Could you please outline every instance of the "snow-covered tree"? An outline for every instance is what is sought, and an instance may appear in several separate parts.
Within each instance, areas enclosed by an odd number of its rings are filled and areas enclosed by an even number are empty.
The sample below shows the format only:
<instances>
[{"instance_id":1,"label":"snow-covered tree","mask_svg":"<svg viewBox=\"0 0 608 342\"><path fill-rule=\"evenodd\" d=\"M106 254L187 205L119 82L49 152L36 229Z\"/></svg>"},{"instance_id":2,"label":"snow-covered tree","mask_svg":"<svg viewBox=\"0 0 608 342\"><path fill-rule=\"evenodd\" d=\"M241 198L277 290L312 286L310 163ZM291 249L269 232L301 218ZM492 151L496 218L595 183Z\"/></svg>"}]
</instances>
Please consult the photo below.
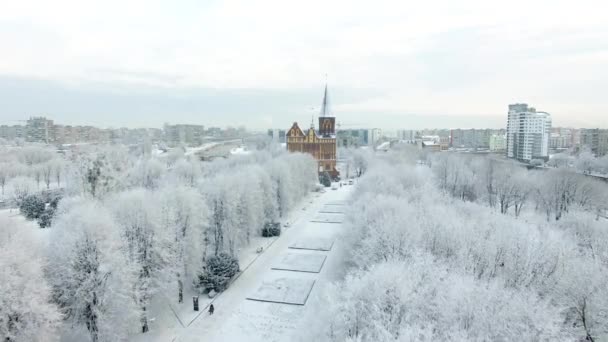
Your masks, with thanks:
<instances>
[{"instance_id":1,"label":"snow-covered tree","mask_svg":"<svg viewBox=\"0 0 608 342\"><path fill-rule=\"evenodd\" d=\"M160 200L160 219L161 228L172 235L168 248L170 254L168 270L173 274L174 279L173 283L176 289L178 303L183 301L184 284L191 284L200 270L209 251L207 231L208 210L203 198L198 191L189 187L180 186L176 187L166 187L160 190L157 195Z\"/></svg>"},{"instance_id":2,"label":"snow-covered tree","mask_svg":"<svg viewBox=\"0 0 608 342\"><path fill-rule=\"evenodd\" d=\"M36 242L30 231L31 227L25 225L16 220L0 217L0 285L0 338L4 341L26 342L33 341L54 341L58 339L57 329L60 325L61 315L56 305L52 303L51 288L44 277L43 270L45 261L41 252L41 245Z\"/></svg>"},{"instance_id":3,"label":"snow-covered tree","mask_svg":"<svg viewBox=\"0 0 608 342\"><path fill-rule=\"evenodd\" d=\"M187 185L192 187L196 185L196 181L201 175L201 166L199 161L193 159L193 160L180 159L173 165L172 172L175 178L182 184Z\"/></svg>"},{"instance_id":4,"label":"snow-covered tree","mask_svg":"<svg viewBox=\"0 0 608 342\"><path fill-rule=\"evenodd\" d=\"M166 277L170 276L165 271L171 259L170 246L172 241L171 232L162 229L158 202L151 192L140 189L136 189L121 193L109 199L109 205L117 223L121 230L121 236L127 249L128 262L136 274L133 292L140 310L141 331L145 333L149 330L149 323L148 312L151 299L156 292L169 281Z\"/></svg>"},{"instance_id":5,"label":"snow-covered tree","mask_svg":"<svg viewBox=\"0 0 608 342\"><path fill-rule=\"evenodd\" d=\"M10 176L9 169L9 164L5 162L1 162L0 165L0 187L1 191L0 194L3 198L5 194L5 188L7 181L8 180Z\"/></svg>"},{"instance_id":6,"label":"snow-covered tree","mask_svg":"<svg viewBox=\"0 0 608 342\"><path fill-rule=\"evenodd\" d=\"M161 179L166 171L165 165L157 159L144 157L139 160L134 167L130 170L129 175L130 183L136 187L141 187L149 189L156 189L160 184Z\"/></svg>"},{"instance_id":7,"label":"snow-covered tree","mask_svg":"<svg viewBox=\"0 0 608 342\"><path fill-rule=\"evenodd\" d=\"M51 184L54 166L54 160L50 160L40 165L40 167L42 174L43 179L47 190L50 188L50 184Z\"/></svg>"},{"instance_id":8,"label":"snow-covered tree","mask_svg":"<svg viewBox=\"0 0 608 342\"><path fill-rule=\"evenodd\" d=\"M54 224L49 249L49 265L46 273L52 287L54 300L60 307L68 323L80 327L85 327L91 341L126 341L139 315L139 310L133 298L133 289L135 282L134 272L127 260L125 253L128 249L120 235L120 231L109 212L95 201L81 199L80 201L65 201L68 207L59 209L60 214Z\"/></svg>"},{"instance_id":9,"label":"snow-covered tree","mask_svg":"<svg viewBox=\"0 0 608 342\"><path fill-rule=\"evenodd\" d=\"M28 177L20 176L12 179L9 183L11 193L14 200L19 203L26 197L34 192L36 186L34 181Z\"/></svg>"}]
</instances>

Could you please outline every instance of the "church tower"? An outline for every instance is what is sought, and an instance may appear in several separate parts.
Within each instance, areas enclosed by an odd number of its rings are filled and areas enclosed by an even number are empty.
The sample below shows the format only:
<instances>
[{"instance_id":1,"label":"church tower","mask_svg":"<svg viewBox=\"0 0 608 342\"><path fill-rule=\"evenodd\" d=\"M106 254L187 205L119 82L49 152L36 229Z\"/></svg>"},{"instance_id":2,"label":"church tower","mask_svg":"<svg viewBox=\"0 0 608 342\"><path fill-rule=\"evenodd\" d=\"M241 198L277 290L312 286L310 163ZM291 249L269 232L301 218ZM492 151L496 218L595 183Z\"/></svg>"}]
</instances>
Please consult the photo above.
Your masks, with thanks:
<instances>
[{"instance_id":1,"label":"church tower","mask_svg":"<svg viewBox=\"0 0 608 342\"><path fill-rule=\"evenodd\" d=\"M339 173L336 167L337 159L337 148L335 126L335 118L330 112L328 90L326 84L324 93L321 111L319 117L319 126L317 132L312 121L311 126L307 131L303 131L295 121L292 127L286 132L286 140L287 150L291 152L296 152L309 153L318 161L318 173L328 173L334 179L338 177Z\"/></svg>"},{"instance_id":2,"label":"church tower","mask_svg":"<svg viewBox=\"0 0 608 342\"><path fill-rule=\"evenodd\" d=\"M335 118L330 112L329 99L328 94L327 83L325 86L324 96L323 98L322 107L319 116L319 134L323 137L335 137Z\"/></svg>"}]
</instances>

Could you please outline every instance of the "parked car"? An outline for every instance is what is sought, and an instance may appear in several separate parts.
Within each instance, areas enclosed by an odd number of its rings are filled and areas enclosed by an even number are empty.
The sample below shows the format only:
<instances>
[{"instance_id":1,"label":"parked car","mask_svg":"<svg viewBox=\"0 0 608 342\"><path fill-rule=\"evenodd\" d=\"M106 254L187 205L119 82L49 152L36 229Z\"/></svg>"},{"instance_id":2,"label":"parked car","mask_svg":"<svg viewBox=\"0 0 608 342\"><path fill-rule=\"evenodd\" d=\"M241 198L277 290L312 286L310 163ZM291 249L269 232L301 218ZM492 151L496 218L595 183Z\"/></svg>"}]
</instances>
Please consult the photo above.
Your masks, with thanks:
<instances>
[{"instance_id":1,"label":"parked car","mask_svg":"<svg viewBox=\"0 0 608 342\"><path fill-rule=\"evenodd\" d=\"M349 185L353 185L354 183L354 182L352 179L348 181L348 183Z\"/></svg>"},{"instance_id":2,"label":"parked car","mask_svg":"<svg viewBox=\"0 0 608 342\"><path fill-rule=\"evenodd\" d=\"M339 187L335 184L333 184L331 188L333 190L337 190L338 188Z\"/></svg>"}]
</instances>

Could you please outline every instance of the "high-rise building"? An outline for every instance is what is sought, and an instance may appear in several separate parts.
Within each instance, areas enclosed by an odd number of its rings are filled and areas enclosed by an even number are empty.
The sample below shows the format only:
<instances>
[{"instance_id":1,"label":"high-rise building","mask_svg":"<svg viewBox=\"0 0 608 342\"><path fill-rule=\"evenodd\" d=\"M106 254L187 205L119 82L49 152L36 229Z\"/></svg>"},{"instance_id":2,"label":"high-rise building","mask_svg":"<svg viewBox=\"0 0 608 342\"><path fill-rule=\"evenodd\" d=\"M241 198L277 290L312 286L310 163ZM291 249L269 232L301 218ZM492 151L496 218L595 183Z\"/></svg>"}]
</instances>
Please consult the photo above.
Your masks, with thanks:
<instances>
[{"instance_id":1,"label":"high-rise building","mask_svg":"<svg viewBox=\"0 0 608 342\"><path fill-rule=\"evenodd\" d=\"M30 117L26 123L26 141L31 142L35 142L50 143L54 142L55 138L53 121L49 120L44 117Z\"/></svg>"},{"instance_id":2,"label":"high-rise building","mask_svg":"<svg viewBox=\"0 0 608 342\"><path fill-rule=\"evenodd\" d=\"M382 132L380 128L373 128L369 130L369 144L373 146L375 146L378 142L382 136Z\"/></svg>"},{"instance_id":3,"label":"high-rise building","mask_svg":"<svg viewBox=\"0 0 608 342\"><path fill-rule=\"evenodd\" d=\"M536 109L525 104L509 104L506 144L507 157L523 161L529 161L533 159L548 159L549 151L549 143L551 128L551 117L549 113L536 111Z\"/></svg>"},{"instance_id":4,"label":"high-rise building","mask_svg":"<svg viewBox=\"0 0 608 342\"><path fill-rule=\"evenodd\" d=\"M582 129L580 134L581 144L583 148L588 148L596 157L600 157L608 154L608 129L599 129Z\"/></svg>"},{"instance_id":5,"label":"high-rise building","mask_svg":"<svg viewBox=\"0 0 608 342\"><path fill-rule=\"evenodd\" d=\"M311 154L318 162L318 172L327 172L333 177L337 177L339 173L336 167L336 125L335 117L330 113L329 106L329 98L326 84L325 88L321 111L318 120L319 125L317 131L314 126L314 122L311 123L311 127L305 132L299 127L297 122L294 122L292 126L288 131L286 135L287 143L287 150L291 152L301 152Z\"/></svg>"}]
</instances>

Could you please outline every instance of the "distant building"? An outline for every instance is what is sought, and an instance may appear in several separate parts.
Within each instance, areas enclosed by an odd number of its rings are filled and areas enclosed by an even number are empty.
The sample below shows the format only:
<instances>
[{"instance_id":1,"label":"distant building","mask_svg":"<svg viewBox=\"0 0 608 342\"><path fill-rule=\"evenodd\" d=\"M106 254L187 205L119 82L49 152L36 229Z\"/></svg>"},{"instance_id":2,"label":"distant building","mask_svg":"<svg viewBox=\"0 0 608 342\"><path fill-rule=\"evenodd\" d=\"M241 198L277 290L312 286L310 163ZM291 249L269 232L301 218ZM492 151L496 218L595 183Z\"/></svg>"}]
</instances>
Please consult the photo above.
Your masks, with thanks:
<instances>
[{"instance_id":1,"label":"distant building","mask_svg":"<svg viewBox=\"0 0 608 342\"><path fill-rule=\"evenodd\" d=\"M547 160L549 155L549 143L551 128L551 117L549 113L543 112L537 112L535 108L530 107L526 104L509 104L506 143L507 157L523 161L529 161L533 159L542 159Z\"/></svg>"},{"instance_id":2,"label":"distant building","mask_svg":"<svg viewBox=\"0 0 608 342\"><path fill-rule=\"evenodd\" d=\"M582 129L580 134L581 144L582 148L587 148L597 157L601 157L608 154L608 129L599 129Z\"/></svg>"},{"instance_id":3,"label":"distant building","mask_svg":"<svg viewBox=\"0 0 608 342\"><path fill-rule=\"evenodd\" d=\"M370 130L366 129L342 129L337 132L337 143L339 147L354 147L365 146L369 145Z\"/></svg>"},{"instance_id":4,"label":"distant building","mask_svg":"<svg viewBox=\"0 0 608 342\"><path fill-rule=\"evenodd\" d=\"M412 143L416 141L417 132L414 130L397 130L396 133L396 137L397 139L408 143Z\"/></svg>"},{"instance_id":5,"label":"distant building","mask_svg":"<svg viewBox=\"0 0 608 342\"><path fill-rule=\"evenodd\" d=\"M219 127L209 127L207 130L207 135L214 137L220 137L222 134L222 129Z\"/></svg>"},{"instance_id":6,"label":"distant building","mask_svg":"<svg viewBox=\"0 0 608 342\"><path fill-rule=\"evenodd\" d=\"M506 149L506 136L503 134L494 134L490 136L489 143L489 150L493 152L504 152Z\"/></svg>"},{"instance_id":7,"label":"distant building","mask_svg":"<svg viewBox=\"0 0 608 342\"><path fill-rule=\"evenodd\" d=\"M440 143L432 140L420 140L418 144L419 148L435 152L438 152L442 150Z\"/></svg>"},{"instance_id":8,"label":"distant building","mask_svg":"<svg viewBox=\"0 0 608 342\"><path fill-rule=\"evenodd\" d=\"M55 141L54 126L52 120L49 120L44 117L31 117L27 120L25 130L26 134L25 137L26 141L31 142L51 143Z\"/></svg>"},{"instance_id":9,"label":"distant building","mask_svg":"<svg viewBox=\"0 0 608 342\"><path fill-rule=\"evenodd\" d=\"M200 125L177 124L175 125L165 124L163 130L164 138L169 146L175 146L179 145L184 144L192 146L197 146L202 144L205 133L204 126Z\"/></svg>"},{"instance_id":10,"label":"distant building","mask_svg":"<svg viewBox=\"0 0 608 342\"><path fill-rule=\"evenodd\" d=\"M25 129L24 126L20 125L1 125L0 128L0 138L6 139L9 140L20 139L24 138L24 133Z\"/></svg>"},{"instance_id":11,"label":"distant building","mask_svg":"<svg viewBox=\"0 0 608 342\"><path fill-rule=\"evenodd\" d=\"M454 148L482 149L489 149L490 139L492 135L497 133L496 130L486 129L453 129L450 133L450 146Z\"/></svg>"},{"instance_id":12,"label":"distant building","mask_svg":"<svg viewBox=\"0 0 608 342\"><path fill-rule=\"evenodd\" d=\"M551 129L551 132L549 140L549 148L555 150L566 149L578 146L580 142L580 135L577 129L556 127Z\"/></svg>"},{"instance_id":13,"label":"distant building","mask_svg":"<svg viewBox=\"0 0 608 342\"><path fill-rule=\"evenodd\" d=\"M286 134L285 130L279 129L269 129L268 131L268 135L271 139L272 141L277 143L281 143L281 144L286 142Z\"/></svg>"},{"instance_id":14,"label":"distant building","mask_svg":"<svg viewBox=\"0 0 608 342\"><path fill-rule=\"evenodd\" d=\"M381 129L377 128L373 128L369 130L369 145L375 146L380 140L381 136L382 138L382 133Z\"/></svg>"},{"instance_id":15,"label":"distant building","mask_svg":"<svg viewBox=\"0 0 608 342\"><path fill-rule=\"evenodd\" d=\"M326 84L320 115L318 119L319 127L318 131L315 130L314 123L311 123L311 127L305 132L299 127L297 122L294 122L292 126L288 131L286 135L287 143L287 150L291 152L301 152L311 154L318 162L318 172L328 172L333 177L337 177L339 173L336 167L336 151L337 147L335 126L336 122L335 117L329 112L329 98Z\"/></svg>"}]
</instances>

